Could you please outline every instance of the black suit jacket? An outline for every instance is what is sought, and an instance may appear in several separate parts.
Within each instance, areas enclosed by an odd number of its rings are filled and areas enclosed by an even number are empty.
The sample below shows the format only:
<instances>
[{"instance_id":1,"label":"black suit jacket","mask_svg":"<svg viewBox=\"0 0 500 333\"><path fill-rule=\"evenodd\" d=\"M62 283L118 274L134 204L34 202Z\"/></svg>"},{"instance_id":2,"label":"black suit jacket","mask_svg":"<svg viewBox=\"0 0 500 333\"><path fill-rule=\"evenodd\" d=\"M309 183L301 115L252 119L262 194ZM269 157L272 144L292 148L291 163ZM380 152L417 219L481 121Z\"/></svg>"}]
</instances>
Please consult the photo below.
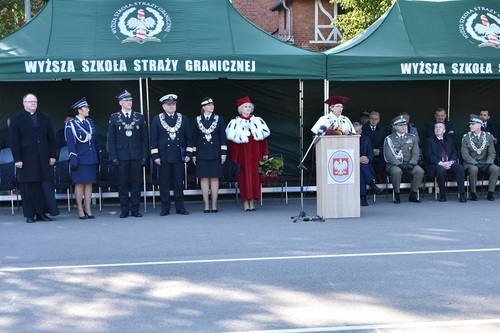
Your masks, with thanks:
<instances>
[{"instance_id":1,"label":"black suit jacket","mask_svg":"<svg viewBox=\"0 0 500 333\"><path fill-rule=\"evenodd\" d=\"M441 143L435 135L433 135L427 139L427 143L425 151L425 160L428 165L436 165L443 160ZM448 157L448 161L453 161L458 162L458 153L452 141L448 137L444 136L443 141L446 153Z\"/></svg>"},{"instance_id":2,"label":"black suit jacket","mask_svg":"<svg viewBox=\"0 0 500 333\"><path fill-rule=\"evenodd\" d=\"M495 145L499 144L498 143L498 135L497 131L495 127L492 123L488 121L485 128L484 127L480 128L484 131L488 132L493 135L493 137L497 139L497 143Z\"/></svg>"},{"instance_id":3,"label":"black suit jacket","mask_svg":"<svg viewBox=\"0 0 500 333\"><path fill-rule=\"evenodd\" d=\"M362 136L368 137L370 141L371 145L373 149L379 149L382 151L386 135L386 131L385 130L382 126L378 125L376 127L375 132L372 131L369 123L368 123L362 126Z\"/></svg>"},{"instance_id":4,"label":"black suit jacket","mask_svg":"<svg viewBox=\"0 0 500 333\"><path fill-rule=\"evenodd\" d=\"M132 112L131 119L126 119L126 118L121 111L111 115L108 126L107 145L110 160L137 160L146 159L148 155L148 136L146 123L142 114L138 112ZM128 131L124 126L131 127Z\"/></svg>"},{"instance_id":5,"label":"black suit jacket","mask_svg":"<svg viewBox=\"0 0 500 333\"><path fill-rule=\"evenodd\" d=\"M55 137L50 117L46 114L40 111L36 111L33 116L28 112L24 110L12 116L9 131L9 140L15 162L23 161L23 167L17 170L17 175L19 182L30 182L53 181L53 176L52 168L50 165L50 158L56 158L56 146ZM33 125L32 117L36 117L37 126Z\"/></svg>"}]
</instances>

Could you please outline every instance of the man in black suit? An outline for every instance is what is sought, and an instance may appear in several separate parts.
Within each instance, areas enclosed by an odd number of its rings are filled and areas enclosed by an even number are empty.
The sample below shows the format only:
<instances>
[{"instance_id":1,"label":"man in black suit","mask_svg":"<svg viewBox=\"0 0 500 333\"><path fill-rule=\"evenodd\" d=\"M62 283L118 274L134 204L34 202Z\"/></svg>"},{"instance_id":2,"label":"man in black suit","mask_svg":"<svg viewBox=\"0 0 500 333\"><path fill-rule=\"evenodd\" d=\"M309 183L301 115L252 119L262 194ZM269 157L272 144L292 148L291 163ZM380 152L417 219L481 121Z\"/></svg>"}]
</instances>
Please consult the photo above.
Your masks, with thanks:
<instances>
[{"instance_id":1,"label":"man in black suit","mask_svg":"<svg viewBox=\"0 0 500 333\"><path fill-rule=\"evenodd\" d=\"M34 94L29 93L23 96L24 109L11 117L9 133L10 143L17 173L17 177L22 195L23 210L26 222L31 223L37 221L52 221L46 214L48 212L53 216L60 214L54 194L52 165L56 163L56 143L51 119L48 115L38 110L38 100Z\"/></svg>"},{"instance_id":2,"label":"man in black suit","mask_svg":"<svg viewBox=\"0 0 500 333\"><path fill-rule=\"evenodd\" d=\"M439 108L435 111L434 116L434 120L429 122L426 126L426 138L432 137L433 136L435 131L434 126L437 123L444 123L446 130L446 134L445 134L452 142L454 145L456 140L455 135L455 129L453 123L448 120L447 119L447 113L445 109L443 108Z\"/></svg>"},{"instance_id":3,"label":"man in black suit","mask_svg":"<svg viewBox=\"0 0 500 333\"><path fill-rule=\"evenodd\" d=\"M488 132L493 136L493 140L494 144L497 154L498 154L498 133L495 126L493 124L490 120L490 115L489 110L485 109L482 109L479 115L483 121L483 124L481 128L482 131Z\"/></svg>"},{"instance_id":4,"label":"man in black suit","mask_svg":"<svg viewBox=\"0 0 500 333\"><path fill-rule=\"evenodd\" d=\"M458 161L458 153L451 139L445 135L446 131L445 124L437 122L434 126L434 134L427 139L427 143L425 151L425 158L427 165L427 174L436 176L439 188L439 201L443 202L446 201L446 188L445 184L448 174L452 174L457 183L457 188L459 195L459 201L463 203L466 202L464 181L465 177L464 168Z\"/></svg>"},{"instance_id":5,"label":"man in black suit","mask_svg":"<svg viewBox=\"0 0 500 333\"><path fill-rule=\"evenodd\" d=\"M386 164L383 155L383 150L384 140L386 136L384 127L379 124L380 120L380 116L379 112L372 111L369 116L369 122L362 127L362 135L368 137L370 141L373 151L374 158L371 163L373 167L378 182L382 181L385 170L385 166Z\"/></svg>"},{"instance_id":6,"label":"man in black suit","mask_svg":"<svg viewBox=\"0 0 500 333\"><path fill-rule=\"evenodd\" d=\"M132 103L133 99L131 94L126 90L117 96L118 102L121 107L121 111L113 114L110 117L107 136L109 156L114 166L118 167L119 177L119 182L118 187L121 211L120 218L126 218L130 214L135 217L142 217L140 212L141 174L142 168L146 162L148 153L147 130L146 123L142 114L132 110Z\"/></svg>"},{"instance_id":7,"label":"man in black suit","mask_svg":"<svg viewBox=\"0 0 500 333\"><path fill-rule=\"evenodd\" d=\"M150 142L151 146L151 157L154 162L159 168L160 196L162 209L159 216L168 216L171 206L170 189L173 184L176 213L182 215L189 215L184 206L183 179L184 181L184 163L188 163L192 155L193 147L191 132L191 128L187 117L176 111L178 97L174 94L168 94L160 98L164 112L154 117L151 124Z\"/></svg>"}]
</instances>

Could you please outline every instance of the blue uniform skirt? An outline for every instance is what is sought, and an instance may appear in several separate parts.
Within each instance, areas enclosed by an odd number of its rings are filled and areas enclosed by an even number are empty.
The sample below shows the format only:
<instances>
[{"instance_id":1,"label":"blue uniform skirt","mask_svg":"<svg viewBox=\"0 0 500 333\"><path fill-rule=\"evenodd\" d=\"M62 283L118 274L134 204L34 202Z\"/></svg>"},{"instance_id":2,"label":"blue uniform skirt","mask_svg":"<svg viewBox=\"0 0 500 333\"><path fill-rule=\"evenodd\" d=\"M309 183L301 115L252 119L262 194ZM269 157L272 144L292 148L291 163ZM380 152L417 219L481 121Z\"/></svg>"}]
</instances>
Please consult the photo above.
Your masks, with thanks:
<instances>
[{"instance_id":1,"label":"blue uniform skirt","mask_svg":"<svg viewBox=\"0 0 500 333\"><path fill-rule=\"evenodd\" d=\"M81 184L96 183L97 175L97 164L92 164L90 165L78 165L77 169L76 170L72 170L72 178L73 184Z\"/></svg>"},{"instance_id":2,"label":"blue uniform skirt","mask_svg":"<svg viewBox=\"0 0 500 333\"><path fill-rule=\"evenodd\" d=\"M196 176L199 178L204 178L208 177L215 178L219 178L223 177L222 165L220 159L212 160L197 159L196 164L197 162L196 169Z\"/></svg>"}]
</instances>

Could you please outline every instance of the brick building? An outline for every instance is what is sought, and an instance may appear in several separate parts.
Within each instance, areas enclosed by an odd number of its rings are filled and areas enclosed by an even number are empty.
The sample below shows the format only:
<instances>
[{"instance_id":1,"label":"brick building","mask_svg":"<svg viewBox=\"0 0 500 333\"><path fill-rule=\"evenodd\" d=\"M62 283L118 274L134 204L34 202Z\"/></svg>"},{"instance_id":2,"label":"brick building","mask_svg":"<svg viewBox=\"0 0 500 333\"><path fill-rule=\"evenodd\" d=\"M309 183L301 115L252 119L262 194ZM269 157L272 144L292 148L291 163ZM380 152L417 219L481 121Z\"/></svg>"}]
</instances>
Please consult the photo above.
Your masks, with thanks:
<instances>
[{"instance_id":1,"label":"brick building","mask_svg":"<svg viewBox=\"0 0 500 333\"><path fill-rule=\"evenodd\" d=\"M276 37L286 42L296 46L314 51L322 51L336 46L342 37L340 32L333 23L338 10L337 3L329 3L329 0L231 0L233 6L244 16L250 21L263 30Z\"/></svg>"}]
</instances>

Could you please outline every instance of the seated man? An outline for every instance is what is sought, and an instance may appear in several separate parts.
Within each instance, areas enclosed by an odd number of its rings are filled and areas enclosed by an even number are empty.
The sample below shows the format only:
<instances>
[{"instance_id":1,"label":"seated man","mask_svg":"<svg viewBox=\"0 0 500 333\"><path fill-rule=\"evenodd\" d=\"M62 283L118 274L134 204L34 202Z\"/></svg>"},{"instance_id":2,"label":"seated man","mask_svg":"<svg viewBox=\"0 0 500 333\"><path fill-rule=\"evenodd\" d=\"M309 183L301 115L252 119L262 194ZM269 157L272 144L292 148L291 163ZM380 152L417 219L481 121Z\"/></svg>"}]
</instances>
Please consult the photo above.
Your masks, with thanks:
<instances>
[{"instance_id":1,"label":"seated man","mask_svg":"<svg viewBox=\"0 0 500 333\"><path fill-rule=\"evenodd\" d=\"M437 179L439 190L439 201L443 202L446 201L446 191L445 182L449 173L453 175L457 183L457 187L459 195L459 201L462 203L466 202L464 180L464 169L462 165L458 163L458 153L451 138L445 135L446 131L445 124L440 122L434 123L434 135L428 138L425 153L425 159L428 166L427 170L429 175L434 175Z\"/></svg>"},{"instance_id":2,"label":"seated man","mask_svg":"<svg viewBox=\"0 0 500 333\"><path fill-rule=\"evenodd\" d=\"M419 187L422 182L424 175L424 170L418 164L420 150L416 136L410 133L406 133L406 128L407 124L404 116L398 116L392 120L391 124L395 131L395 133L388 135L385 139L383 151L385 159L387 163L386 168L387 174L391 177L394 193L394 203L400 204L400 185L403 172L412 175L411 189L409 199L410 202L420 203L417 193Z\"/></svg>"},{"instance_id":3,"label":"seated man","mask_svg":"<svg viewBox=\"0 0 500 333\"><path fill-rule=\"evenodd\" d=\"M374 177L374 171L371 165L371 161L373 161L374 157L373 150L369 138L365 136L361 136L360 139L360 198L361 206L368 206L366 198L366 185L369 185L371 190L376 194L379 194L383 191L375 184ZM353 125L356 131L356 135L362 135L362 124L356 121Z\"/></svg>"},{"instance_id":4,"label":"seated man","mask_svg":"<svg viewBox=\"0 0 500 333\"><path fill-rule=\"evenodd\" d=\"M362 126L362 135L368 137L370 140L371 145L373 149L374 158L371 163L375 172L376 180L378 177L378 181L382 180L385 173L386 164L383 155L383 147L384 141L386 134L384 127L379 124L380 120L380 116L379 112L373 111L370 114L369 123Z\"/></svg>"},{"instance_id":5,"label":"seated man","mask_svg":"<svg viewBox=\"0 0 500 333\"><path fill-rule=\"evenodd\" d=\"M493 136L488 132L481 131L483 120L478 115L470 114L469 127L470 131L464 135L462 139L461 150L465 171L468 173L471 193L470 194L470 200L477 201L476 188L476 184L479 170L489 174L487 199L494 202L494 190L499 174L499 167L494 164L496 154L494 145Z\"/></svg>"}]
</instances>

